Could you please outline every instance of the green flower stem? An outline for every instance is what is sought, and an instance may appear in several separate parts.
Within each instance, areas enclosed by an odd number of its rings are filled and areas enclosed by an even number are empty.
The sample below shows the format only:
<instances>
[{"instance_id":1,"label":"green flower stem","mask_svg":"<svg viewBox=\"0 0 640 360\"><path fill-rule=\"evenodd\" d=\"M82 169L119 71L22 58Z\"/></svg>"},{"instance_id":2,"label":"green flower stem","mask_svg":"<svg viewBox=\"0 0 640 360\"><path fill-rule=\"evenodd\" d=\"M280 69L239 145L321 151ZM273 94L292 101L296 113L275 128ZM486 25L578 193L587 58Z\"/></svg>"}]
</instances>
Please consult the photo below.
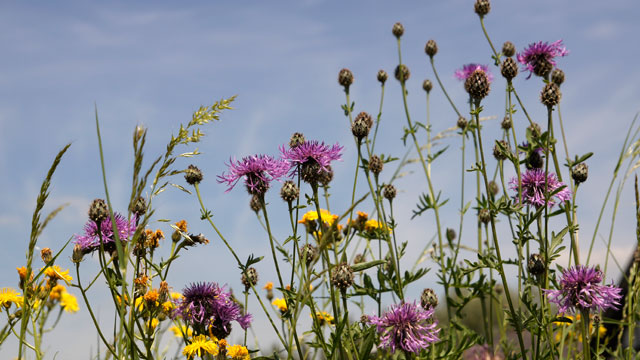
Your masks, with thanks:
<instances>
[{"instance_id":1,"label":"green flower stem","mask_svg":"<svg viewBox=\"0 0 640 360\"><path fill-rule=\"evenodd\" d=\"M282 345L286 347L287 343L283 339L278 329L269 313L266 308L254 285L251 284L252 291L253 291L264 312L267 316ZM206 219L214 230L218 236L223 242L231 253L240 267L243 267L244 265L226 239L218 229L212 220L210 216L205 216ZM194 186L196 191L196 195L198 199L203 214L207 214L207 211L202 200L201 194L199 188L199 184L195 182Z\"/></svg>"},{"instance_id":2,"label":"green flower stem","mask_svg":"<svg viewBox=\"0 0 640 360\"><path fill-rule=\"evenodd\" d=\"M266 208L266 203L264 199L264 194L260 196L260 201L264 217L268 235L269 239L270 246L279 282L280 287L284 289L284 285L281 274L275 250L274 239L271 231Z\"/></svg>"},{"instance_id":3,"label":"green flower stem","mask_svg":"<svg viewBox=\"0 0 640 360\"><path fill-rule=\"evenodd\" d=\"M245 289L244 294L244 314L245 316L248 312L248 289ZM244 329L244 333L243 346L245 346L246 348L247 338L247 329Z\"/></svg>"},{"instance_id":4,"label":"green flower stem","mask_svg":"<svg viewBox=\"0 0 640 360\"><path fill-rule=\"evenodd\" d=\"M582 336L583 342L582 340L583 350L583 359L592 359L591 354L590 344L589 323L590 322L589 311L582 309L581 312L582 317L581 321L582 325Z\"/></svg>"},{"instance_id":5,"label":"green flower stem","mask_svg":"<svg viewBox=\"0 0 640 360\"><path fill-rule=\"evenodd\" d=\"M458 117L462 117L462 115L455 105L451 99L442 83L435 67L433 57L430 57L430 63L435 76L438 83L445 96L454 110L458 116Z\"/></svg>"},{"instance_id":6,"label":"green flower stem","mask_svg":"<svg viewBox=\"0 0 640 360\"><path fill-rule=\"evenodd\" d=\"M345 320L346 324L344 326L346 327L347 331L347 336L349 337L350 341L350 345L351 347L356 360L359 360L359 357L358 350L354 342L348 315L349 314L348 309L348 305L347 301L346 292L345 291L341 291L341 295L345 312Z\"/></svg>"},{"instance_id":7,"label":"green flower stem","mask_svg":"<svg viewBox=\"0 0 640 360\"><path fill-rule=\"evenodd\" d=\"M502 281L512 318L515 326L521 352L523 359L526 359L526 351L523 340L520 319L516 314L509 290L508 284L504 270L503 262L500 250L499 243L493 215L490 222L491 224L492 233L496 254L498 260L499 266L498 270ZM482 144L480 124L479 121L479 101L476 101L474 110L477 124L478 146L480 150L480 157L481 161L480 164L485 164L484 153ZM489 194L489 185L484 165L481 165L481 172L484 180L486 193Z\"/></svg>"}]
</instances>

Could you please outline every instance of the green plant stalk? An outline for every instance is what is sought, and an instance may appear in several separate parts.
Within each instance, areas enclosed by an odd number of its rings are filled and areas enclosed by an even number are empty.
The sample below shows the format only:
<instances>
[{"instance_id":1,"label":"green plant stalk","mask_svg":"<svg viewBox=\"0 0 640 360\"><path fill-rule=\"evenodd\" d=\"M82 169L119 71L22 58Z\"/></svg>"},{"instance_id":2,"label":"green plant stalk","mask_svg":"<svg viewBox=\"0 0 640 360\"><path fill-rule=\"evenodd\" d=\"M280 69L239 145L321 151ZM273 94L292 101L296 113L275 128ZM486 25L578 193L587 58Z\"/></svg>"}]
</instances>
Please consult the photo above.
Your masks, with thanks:
<instances>
[{"instance_id":1,"label":"green plant stalk","mask_svg":"<svg viewBox=\"0 0 640 360\"><path fill-rule=\"evenodd\" d=\"M490 220L493 238L497 259L498 257L499 267L498 271L502 281L511 314L516 330L521 352L523 359L526 359L526 351L523 340L520 321L515 312L504 270L502 257L500 251L499 243L493 215ZM486 193L489 194L489 187L485 168L484 166L485 162L481 136L481 131L479 121L479 100L475 104L475 115L477 123L478 146L480 150L481 162L482 166L481 171L484 180Z\"/></svg>"},{"instance_id":2,"label":"green plant stalk","mask_svg":"<svg viewBox=\"0 0 640 360\"><path fill-rule=\"evenodd\" d=\"M458 117L462 117L461 113L460 112L455 105L451 99L442 83L435 67L433 57L430 57L430 63L435 76L438 83L445 96L449 102L455 112L458 116Z\"/></svg>"},{"instance_id":3,"label":"green plant stalk","mask_svg":"<svg viewBox=\"0 0 640 360\"><path fill-rule=\"evenodd\" d=\"M345 291L341 291L341 295L345 312L345 319L346 323L345 325L347 329L347 336L349 337L350 341L350 346L352 347L354 356L356 360L359 360L359 356L358 351L353 339L353 336L351 332L351 327L349 323L348 310L348 305L347 301L346 292Z\"/></svg>"},{"instance_id":4,"label":"green plant stalk","mask_svg":"<svg viewBox=\"0 0 640 360\"><path fill-rule=\"evenodd\" d=\"M589 327L590 318L589 317L589 311L587 310L581 309L582 321L581 319L582 326L582 334L583 342L582 340L583 350L583 359L592 359L591 354L590 344Z\"/></svg>"},{"instance_id":5,"label":"green plant stalk","mask_svg":"<svg viewBox=\"0 0 640 360\"><path fill-rule=\"evenodd\" d=\"M266 203L264 199L264 193L260 197L260 202L262 206L262 209L265 220L266 227L269 239L270 246L277 274L280 287L284 289L284 285L281 274L275 250L274 239L271 231L266 208Z\"/></svg>"}]
</instances>

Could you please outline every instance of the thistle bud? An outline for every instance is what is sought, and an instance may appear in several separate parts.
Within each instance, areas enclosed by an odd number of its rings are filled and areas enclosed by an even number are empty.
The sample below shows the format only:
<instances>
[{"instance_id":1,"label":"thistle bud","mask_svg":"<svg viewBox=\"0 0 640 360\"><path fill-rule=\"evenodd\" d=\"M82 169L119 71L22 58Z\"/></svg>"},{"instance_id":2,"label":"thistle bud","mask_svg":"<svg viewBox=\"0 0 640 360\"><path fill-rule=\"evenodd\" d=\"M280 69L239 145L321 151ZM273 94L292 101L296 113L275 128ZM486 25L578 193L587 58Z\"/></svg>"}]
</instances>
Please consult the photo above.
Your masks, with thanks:
<instances>
[{"instance_id":1,"label":"thistle bud","mask_svg":"<svg viewBox=\"0 0 640 360\"><path fill-rule=\"evenodd\" d=\"M310 244L305 244L305 245L301 247L299 251L301 260L305 261L306 265L308 266L317 258L318 254L318 249L314 246Z\"/></svg>"},{"instance_id":2,"label":"thistle bud","mask_svg":"<svg viewBox=\"0 0 640 360\"><path fill-rule=\"evenodd\" d=\"M552 70L553 69L553 65L550 61L543 57L540 57L534 64L534 74L541 77L546 78Z\"/></svg>"},{"instance_id":3,"label":"thistle bud","mask_svg":"<svg viewBox=\"0 0 640 360\"><path fill-rule=\"evenodd\" d=\"M245 287L245 291L249 289L252 285L254 286L257 284L258 280L258 274L257 270L253 267L249 267L242 275L241 280L242 283Z\"/></svg>"},{"instance_id":4,"label":"thistle bud","mask_svg":"<svg viewBox=\"0 0 640 360\"><path fill-rule=\"evenodd\" d=\"M395 74L395 78L402 83L406 82L410 77L410 71L408 67L404 64L401 64L396 67L394 74Z\"/></svg>"},{"instance_id":5,"label":"thistle bud","mask_svg":"<svg viewBox=\"0 0 640 360\"><path fill-rule=\"evenodd\" d=\"M506 115L501 123L501 125L502 129L507 130L511 129L512 125L512 121L510 117Z\"/></svg>"},{"instance_id":6,"label":"thistle bud","mask_svg":"<svg viewBox=\"0 0 640 360\"><path fill-rule=\"evenodd\" d=\"M484 224L486 224L490 222L492 217L490 210L486 209L480 209L478 216L479 220Z\"/></svg>"},{"instance_id":7,"label":"thistle bud","mask_svg":"<svg viewBox=\"0 0 640 360\"><path fill-rule=\"evenodd\" d=\"M379 70L377 74L377 80L382 84L384 84L388 78L388 74L383 70Z\"/></svg>"},{"instance_id":8,"label":"thistle bud","mask_svg":"<svg viewBox=\"0 0 640 360\"><path fill-rule=\"evenodd\" d=\"M185 173L184 177L188 184L193 185L197 184L201 182L203 178L203 175L199 168L193 165L189 165L185 171Z\"/></svg>"},{"instance_id":9,"label":"thistle bud","mask_svg":"<svg viewBox=\"0 0 640 360\"><path fill-rule=\"evenodd\" d=\"M464 117L460 116L458 119L456 124L458 128L463 130L467 127L468 123L468 122Z\"/></svg>"},{"instance_id":10,"label":"thistle bud","mask_svg":"<svg viewBox=\"0 0 640 360\"><path fill-rule=\"evenodd\" d=\"M537 276L543 274L545 270L545 266L542 258L539 254L535 253L530 255L530 257L528 261L528 270L531 275Z\"/></svg>"},{"instance_id":11,"label":"thistle bud","mask_svg":"<svg viewBox=\"0 0 640 360\"><path fill-rule=\"evenodd\" d=\"M46 264L47 264L52 261L53 257L52 256L52 252L50 248L43 248L41 251L41 255L42 261Z\"/></svg>"},{"instance_id":12,"label":"thistle bud","mask_svg":"<svg viewBox=\"0 0 640 360\"><path fill-rule=\"evenodd\" d=\"M348 91L349 87L353 83L354 79L353 73L348 69L344 68L340 70L338 77L338 83L345 88L345 91Z\"/></svg>"},{"instance_id":13,"label":"thistle bud","mask_svg":"<svg viewBox=\"0 0 640 360\"><path fill-rule=\"evenodd\" d=\"M299 189L293 181L289 180L284 182L280 192L280 195L284 202L291 203L299 198Z\"/></svg>"},{"instance_id":14,"label":"thistle bud","mask_svg":"<svg viewBox=\"0 0 640 360\"><path fill-rule=\"evenodd\" d=\"M584 163L580 163L571 169L571 175L576 184L579 184L587 180L588 174L588 166Z\"/></svg>"},{"instance_id":15,"label":"thistle bud","mask_svg":"<svg viewBox=\"0 0 640 360\"><path fill-rule=\"evenodd\" d=\"M361 119L364 120L364 121L370 130L372 128L374 123L373 120L372 116L368 113L364 111L362 111L356 115L356 117L354 121Z\"/></svg>"},{"instance_id":16,"label":"thistle bud","mask_svg":"<svg viewBox=\"0 0 640 360\"><path fill-rule=\"evenodd\" d=\"M451 228L447 228L446 231L446 237L449 242L451 242L454 240L455 240L457 235L455 230Z\"/></svg>"},{"instance_id":17,"label":"thistle bud","mask_svg":"<svg viewBox=\"0 0 640 360\"><path fill-rule=\"evenodd\" d=\"M436 55L438 51L438 47L436 42L434 42L436 41L431 39L429 40L428 40L425 46L425 53L431 58L432 58Z\"/></svg>"},{"instance_id":18,"label":"thistle bud","mask_svg":"<svg viewBox=\"0 0 640 360\"><path fill-rule=\"evenodd\" d=\"M510 57L508 57L502 62L501 67L501 73L504 78L509 81L510 81L517 76L518 72L518 67L514 59Z\"/></svg>"},{"instance_id":19,"label":"thistle bud","mask_svg":"<svg viewBox=\"0 0 640 360\"><path fill-rule=\"evenodd\" d=\"M489 94L490 88L490 83L487 75L484 71L480 69L476 69L465 81L465 88L468 92L471 97L476 100L481 100Z\"/></svg>"},{"instance_id":20,"label":"thistle bud","mask_svg":"<svg viewBox=\"0 0 640 360\"><path fill-rule=\"evenodd\" d=\"M438 304L438 298L434 290L430 288L425 288L422 293L421 296L421 305L425 310L434 309Z\"/></svg>"},{"instance_id":21,"label":"thistle bud","mask_svg":"<svg viewBox=\"0 0 640 360\"><path fill-rule=\"evenodd\" d=\"M144 197L140 196L136 200L132 205L130 210L139 218L146 213L147 207L146 201Z\"/></svg>"},{"instance_id":22,"label":"thistle bud","mask_svg":"<svg viewBox=\"0 0 640 360\"><path fill-rule=\"evenodd\" d=\"M351 127L352 133L359 141L368 136L370 129L365 119L358 117L357 116Z\"/></svg>"},{"instance_id":23,"label":"thistle bud","mask_svg":"<svg viewBox=\"0 0 640 360\"><path fill-rule=\"evenodd\" d=\"M552 107L558 104L561 98L561 93L559 88L557 84L552 82L545 85L541 93L540 97L541 101L544 105L548 107Z\"/></svg>"},{"instance_id":24,"label":"thistle bud","mask_svg":"<svg viewBox=\"0 0 640 360\"><path fill-rule=\"evenodd\" d=\"M490 195L491 195L494 197L499 193L500 189L498 185L494 180L490 181L488 185Z\"/></svg>"},{"instance_id":25,"label":"thistle bud","mask_svg":"<svg viewBox=\"0 0 640 360\"><path fill-rule=\"evenodd\" d=\"M532 137L534 138L538 138L541 136L542 132L540 125L534 122L533 121L532 125L528 126L527 129L531 134Z\"/></svg>"},{"instance_id":26,"label":"thistle bud","mask_svg":"<svg viewBox=\"0 0 640 360\"><path fill-rule=\"evenodd\" d=\"M423 90L427 92L428 94L432 90L433 86L432 82L428 79L425 79L423 83Z\"/></svg>"},{"instance_id":27,"label":"thistle bud","mask_svg":"<svg viewBox=\"0 0 640 360\"><path fill-rule=\"evenodd\" d=\"M331 283L343 292L353 284L354 275L353 270L346 262L342 262L334 267L331 272Z\"/></svg>"},{"instance_id":28,"label":"thistle bud","mask_svg":"<svg viewBox=\"0 0 640 360\"><path fill-rule=\"evenodd\" d=\"M404 29L403 25L399 22L398 22L394 24L392 30L393 35L397 38L400 38L404 33Z\"/></svg>"},{"instance_id":29,"label":"thistle bud","mask_svg":"<svg viewBox=\"0 0 640 360\"><path fill-rule=\"evenodd\" d=\"M508 41L506 41L503 45L502 50L502 54L507 57L511 57L515 55L516 50L514 45L512 42Z\"/></svg>"},{"instance_id":30,"label":"thistle bud","mask_svg":"<svg viewBox=\"0 0 640 360\"><path fill-rule=\"evenodd\" d=\"M475 12L481 17L483 17L489 13L490 9L490 1L488 0L476 0L474 7Z\"/></svg>"},{"instance_id":31,"label":"thistle bud","mask_svg":"<svg viewBox=\"0 0 640 360\"><path fill-rule=\"evenodd\" d=\"M396 196L397 195L397 191L395 187L391 184L385 184L383 188L383 197L387 199L387 200L391 202Z\"/></svg>"},{"instance_id":32,"label":"thistle bud","mask_svg":"<svg viewBox=\"0 0 640 360\"><path fill-rule=\"evenodd\" d=\"M294 148L298 146L303 144L305 142L305 138L303 134L299 132L295 132L290 138L289 145L290 148Z\"/></svg>"},{"instance_id":33,"label":"thistle bud","mask_svg":"<svg viewBox=\"0 0 640 360\"><path fill-rule=\"evenodd\" d=\"M565 80L565 76L564 72L560 69L557 68L552 71L551 78L552 82L558 85L559 87Z\"/></svg>"},{"instance_id":34,"label":"thistle bud","mask_svg":"<svg viewBox=\"0 0 640 360\"><path fill-rule=\"evenodd\" d=\"M509 154L510 152L510 148L509 144L505 141L503 140L499 140L501 141L496 141L496 145L494 146L493 153L495 159L499 161L507 159L508 152Z\"/></svg>"},{"instance_id":35,"label":"thistle bud","mask_svg":"<svg viewBox=\"0 0 640 360\"><path fill-rule=\"evenodd\" d=\"M100 199L95 199L90 206L88 213L89 219L93 221L97 224L99 224L105 219L109 216L108 207L104 200Z\"/></svg>"},{"instance_id":36,"label":"thistle bud","mask_svg":"<svg viewBox=\"0 0 640 360\"><path fill-rule=\"evenodd\" d=\"M369 160L368 167L369 171L371 171L376 177L380 174L383 169L383 165L384 165L381 159L376 155L372 155Z\"/></svg>"},{"instance_id":37,"label":"thistle bud","mask_svg":"<svg viewBox=\"0 0 640 360\"><path fill-rule=\"evenodd\" d=\"M334 176L334 173L330 165L327 165L326 169L321 171L318 181L321 185L325 187L329 185L329 184L332 180Z\"/></svg>"},{"instance_id":38,"label":"thistle bud","mask_svg":"<svg viewBox=\"0 0 640 360\"><path fill-rule=\"evenodd\" d=\"M73 249L72 256L72 262L75 263L79 263L83 260L84 254L83 248L79 244L75 244Z\"/></svg>"}]
</instances>

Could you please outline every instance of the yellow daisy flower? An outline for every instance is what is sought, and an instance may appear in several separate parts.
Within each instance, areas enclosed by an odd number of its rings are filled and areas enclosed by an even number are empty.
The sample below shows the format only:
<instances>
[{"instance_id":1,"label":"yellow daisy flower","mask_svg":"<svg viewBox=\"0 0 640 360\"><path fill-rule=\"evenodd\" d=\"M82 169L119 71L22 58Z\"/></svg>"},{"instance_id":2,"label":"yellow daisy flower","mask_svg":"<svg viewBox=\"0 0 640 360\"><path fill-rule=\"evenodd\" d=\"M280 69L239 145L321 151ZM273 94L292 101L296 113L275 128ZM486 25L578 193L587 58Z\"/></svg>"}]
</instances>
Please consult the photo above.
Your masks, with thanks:
<instances>
[{"instance_id":1,"label":"yellow daisy flower","mask_svg":"<svg viewBox=\"0 0 640 360\"><path fill-rule=\"evenodd\" d=\"M277 298L273 300L272 305L274 305L276 307L283 313L287 311L287 304L284 298Z\"/></svg>"},{"instance_id":2,"label":"yellow daisy flower","mask_svg":"<svg viewBox=\"0 0 640 360\"><path fill-rule=\"evenodd\" d=\"M23 298L18 292L11 288L2 288L0 291L0 308L3 307L9 309L12 304L16 304L17 307L21 307L23 302Z\"/></svg>"},{"instance_id":3,"label":"yellow daisy flower","mask_svg":"<svg viewBox=\"0 0 640 360\"><path fill-rule=\"evenodd\" d=\"M64 310L65 311L70 313L74 313L78 311L79 309L78 303L76 297L68 292L65 291L60 294L60 304Z\"/></svg>"},{"instance_id":4,"label":"yellow daisy flower","mask_svg":"<svg viewBox=\"0 0 640 360\"><path fill-rule=\"evenodd\" d=\"M234 345L227 347L227 355L233 360L250 360L250 357L247 348L241 345Z\"/></svg>"},{"instance_id":5,"label":"yellow daisy flower","mask_svg":"<svg viewBox=\"0 0 640 360\"><path fill-rule=\"evenodd\" d=\"M54 281L59 279L63 280L68 283L72 281L72 277L69 275L69 271L68 269L63 271L58 265L55 265L47 267L44 270L44 274L52 280Z\"/></svg>"},{"instance_id":6,"label":"yellow daisy flower","mask_svg":"<svg viewBox=\"0 0 640 360\"><path fill-rule=\"evenodd\" d=\"M171 294L170 295L172 300L177 301L181 301L184 297L181 293L177 292L171 292Z\"/></svg>"},{"instance_id":7,"label":"yellow daisy flower","mask_svg":"<svg viewBox=\"0 0 640 360\"><path fill-rule=\"evenodd\" d=\"M50 298L50 300L56 300L61 298L62 293L63 293L67 292L65 286L60 284L58 284L52 288L49 296Z\"/></svg>"},{"instance_id":8,"label":"yellow daisy flower","mask_svg":"<svg viewBox=\"0 0 640 360\"><path fill-rule=\"evenodd\" d=\"M324 209L321 209L320 212L323 221L330 227L340 216L332 214L330 212ZM317 211L309 211L303 215L303 218L297 222L306 225L313 221L318 220L318 215Z\"/></svg>"},{"instance_id":9,"label":"yellow daisy flower","mask_svg":"<svg viewBox=\"0 0 640 360\"><path fill-rule=\"evenodd\" d=\"M192 339L191 344L187 345L183 350L183 354L189 359L193 359L196 354L200 357L204 354L210 354L214 356L218 355L219 351L218 345L213 341L209 340L203 335L198 335Z\"/></svg>"}]
</instances>

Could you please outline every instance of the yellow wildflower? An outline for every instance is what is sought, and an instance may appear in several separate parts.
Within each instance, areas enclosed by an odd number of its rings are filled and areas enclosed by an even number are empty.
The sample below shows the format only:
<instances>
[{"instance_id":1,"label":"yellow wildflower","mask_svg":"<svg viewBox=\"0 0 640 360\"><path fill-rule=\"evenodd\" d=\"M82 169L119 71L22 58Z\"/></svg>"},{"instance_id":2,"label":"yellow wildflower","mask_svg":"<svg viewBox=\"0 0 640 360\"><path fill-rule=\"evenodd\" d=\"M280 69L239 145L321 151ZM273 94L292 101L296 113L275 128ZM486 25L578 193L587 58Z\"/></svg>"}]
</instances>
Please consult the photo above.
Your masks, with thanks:
<instances>
[{"instance_id":1,"label":"yellow wildflower","mask_svg":"<svg viewBox=\"0 0 640 360\"><path fill-rule=\"evenodd\" d=\"M187 223L185 220L181 220L177 222L176 221L175 226L179 229L184 233L188 232L187 231Z\"/></svg>"},{"instance_id":2,"label":"yellow wildflower","mask_svg":"<svg viewBox=\"0 0 640 360\"><path fill-rule=\"evenodd\" d=\"M147 321L146 324L147 328L150 328L152 332L155 329L159 323L159 320L157 318L153 318L151 321Z\"/></svg>"},{"instance_id":3,"label":"yellow wildflower","mask_svg":"<svg viewBox=\"0 0 640 360\"><path fill-rule=\"evenodd\" d=\"M50 300L56 300L61 298L62 293L66 293L66 289L64 285L62 285L58 284L52 288L49 296L50 298Z\"/></svg>"},{"instance_id":4,"label":"yellow wildflower","mask_svg":"<svg viewBox=\"0 0 640 360\"><path fill-rule=\"evenodd\" d=\"M70 313L74 313L78 311L79 309L78 303L76 297L68 292L65 291L61 293L60 298L60 304L64 310L65 311Z\"/></svg>"},{"instance_id":5,"label":"yellow wildflower","mask_svg":"<svg viewBox=\"0 0 640 360\"><path fill-rule=\"evenodd\" d=\"M277 298L273 300L272 305L274 305L276 307L283 313L287 311L287 304L284 298Z\"/></svg>"},{"instance_id":6,"label":"yellow wildflower","mask_svg":"<svg viewBox=\"0 0 640 360\"><path fill-rule=\"evenodd\" d=\"M332 214L330 212L324 209L322 209L319 211L323 221L326 225L331 226L340 216ZM309 225L313 221L318 220L318 215L317 211L309 211L303 215L303 218L297 222L302 224Z\"/></svg>"},{"instance_id":7,"label":"yellow wildflower","mask_svg":"<svg viewBox=\"0 0 640 360\"><path fill-rule=\"evenodd\" d=\"M273 289L273 282L267 282L264 287L265 290L269 291Z\"/></svg>"},{"instance_id":8,"label":"yellow wildflower","mask_svg":"<svg viewBox=\"0 0 640 360\"><path fill-rule=\"evenodd\" d=\"M2 307L6 308L10 308L11 304L16 304L17 307L21 307L23 302L23 297L16 291L11 288L2 288L0 291L0 308Z\"/></svg>"},{"instance_id":9,"label":"yellow wildflower","mask_svg":"<svg viewBox=\"0 0 640 360\"><path fill-rule=\"evenodd\" d=\"M193 359L195 355L202 357L203 354L210 354L214 356L218 355L219 351L218 345L214 341L209 340L203 335L198 335L191 340L191 344L187 345L183 350L183 354L189 359Z\"/></svg>"},{"instance_id":10,"label":"yellow wildflower","mask_svg":"<svg viewBox=\"0 0 640 360\"><path fill-rule=\"evenodd\" d=\"M53 266L46 267L44 270L44 274L52 280L54 281L59 279L63 280L68 283L72 281L72 277L69 275L69 271L68 269L64 271L57 265L53 265Z\"/></svg>"},{"instance_id":11,"label":"yellow wildflower","mask_svg":"<svg viewBox=\"0 0 640 360\"><path fill-rule=\"evenodd\" d=\"M181 293L177 292L171 292L171 298L175 301L181 301L184 297Z\"/></svg>"},{"instance_id":12,"label":"yellow wildflower","mask_svg":"<svg viewBox=\"0 0 640 360\"><path fill-rule=\"evenodd\" d=\"M234 345L227 347L227 355L233 360L249 360L250 358L247 348L241 345Z\"/></svg>"},{"instance_id":13,"label":"yellow wildflower","mask_svg":"<svg viewBox=\"0 0 640 360\"><path fill-rule=\"evenodd\" d=\"M180 326L182 327L173 326L168 329L173 332L176 337L182 338L184 333L187 337L191 338L193 335L193 330L184 325Z\"/></svg>"},{"instance_id":14,"label":"yellow wildflower","mask_svg":"<svg viewBox=\"0 0 640 360\"><path fill-rule=\"evenodd\" d=\"M155 289L148 291L143 297L147 304L151 306L158 306L159 302L157 301L159 297L159 292Z\"/></svg>"},{"instance_id":15,"label":"yellow wildflower","mask_svg":"<svg viewBox=\"0 0 640 360\"><path fill-rule=\"evenodd\" d=\"M167 301L163 303L162 302L162 306L163 312L168 314L169 313L174 309L174 306L172 302L168 301Z\"/></svg>"},{"instance_id":16,"label":"yellow wildflower","mask_svg":"<svg viewBox=\"0 0 640 360\"><path fill-rule=\"evenodd\" d=\"M329 324L331 325L334 324L334 317L326 312L322 311L324 312L316 312L316 316L320 325ZM312 314L309 315L313 318Z\"/></svg>"}]
</instances>

